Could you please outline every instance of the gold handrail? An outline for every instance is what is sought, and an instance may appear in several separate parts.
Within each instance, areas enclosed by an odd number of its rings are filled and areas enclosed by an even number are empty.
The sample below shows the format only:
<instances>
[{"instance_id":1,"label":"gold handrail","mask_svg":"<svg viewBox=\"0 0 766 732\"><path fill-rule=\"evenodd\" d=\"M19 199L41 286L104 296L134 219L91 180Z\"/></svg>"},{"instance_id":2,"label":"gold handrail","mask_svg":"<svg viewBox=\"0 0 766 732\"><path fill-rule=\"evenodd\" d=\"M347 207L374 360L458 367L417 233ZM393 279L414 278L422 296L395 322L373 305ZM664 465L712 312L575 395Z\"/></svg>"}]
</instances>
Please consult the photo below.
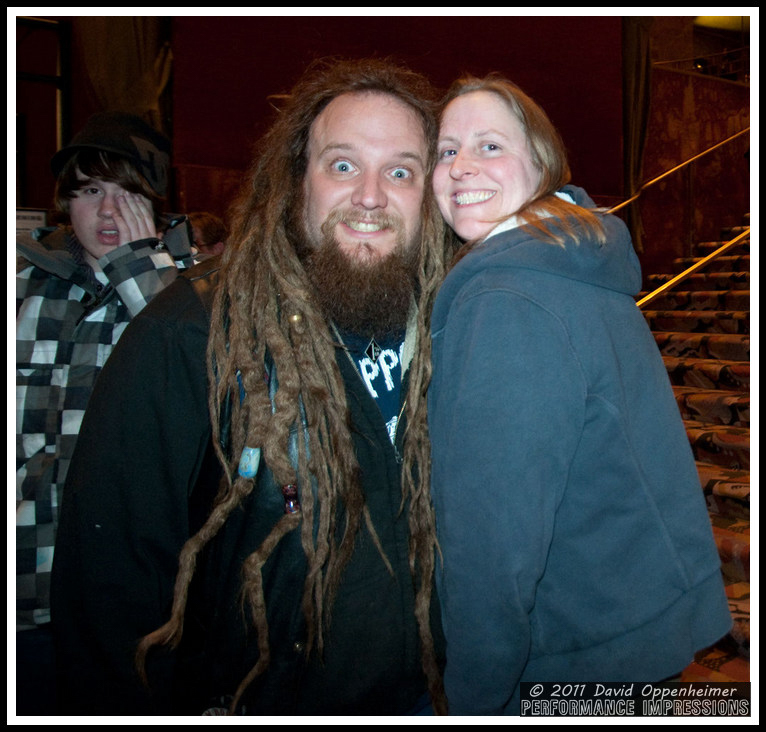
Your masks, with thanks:
<instances>
[{"instance_id":1,"label":"gold handrail","mask_svg":"<svg viewBox=\"0 0 766 732\"><path fill-rule=\"evenodd\" d=\"M662 61L658 61L652 62L652 66L660 66L686 62L689 61L695 61L699 59L707 59L721 57L732 56L741 52L750 50L750 46L745 46L738 48L704 55L700 55L679 59L673 59Z\"/></svg>"},{"instance_id":2,"label":"gold handrail","mask_svg":"<svg viewBox=\"0 0 766 732\"><path fill-rule=\"evenodd\" d=\"M628 205L634 201L648 188L673 173L682 168L742 135L750 131L750 127L748 127L728 138L669 170L653 179L641 185L637 192L627 200L609 209L607 213L612 214Z\"/></svg>"},{"instance_id":3,"label":"gold handrail","mask_svg":"<svg viewBox=\"0 0 766 732\"><path fill-rule=\"evenodd\" d=\"M637 302L637 306L640 308L661 294L670 289L703 267L712 260L722 255L726 252L733 248L750 235L750 226L746 230L710 254L696 262L690 267L683 272L662 285L658 288Z\"/></svg>"}]
</instances>

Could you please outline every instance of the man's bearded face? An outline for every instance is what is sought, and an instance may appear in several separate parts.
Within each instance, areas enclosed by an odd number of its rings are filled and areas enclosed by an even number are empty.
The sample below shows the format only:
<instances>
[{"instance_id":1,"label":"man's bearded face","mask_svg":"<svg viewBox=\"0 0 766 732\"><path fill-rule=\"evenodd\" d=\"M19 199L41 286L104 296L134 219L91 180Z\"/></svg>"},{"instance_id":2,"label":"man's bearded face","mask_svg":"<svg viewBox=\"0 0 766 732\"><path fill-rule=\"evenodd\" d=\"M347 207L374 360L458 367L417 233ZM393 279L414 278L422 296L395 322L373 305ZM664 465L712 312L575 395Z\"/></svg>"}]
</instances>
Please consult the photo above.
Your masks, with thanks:
<instances>
[{"instance_id":1,"label":"man's bearded face","mask_svg":"<svg viewBox=\"0 0 766 732\"><path fill-rule=\"evenodd\" d=\"M363 335L382 337L404 330L413 297L420 249L416 242L406 242L402 236L392 251L384 256L360 258L349 254L333 236L337 218L344 215L338 212L330 216L321 228L321 241L303 249L306 254L304 262L309 277L316 288L317 296L324 311L341 329Z\"/></svg>"},{"instance_id":2,"label":"man's bearded face","mask_svg":"<svg viewBox=\"0 0 766 732\"><path fill-rule=\"evenodd\" d=\"M425 189L427 146L422 127L414 111L395 97L379 93L352 93L338 96L320 113L312 125L307 151L307 169L302 188L302 251L308 272L317 288L325 311L340 327L362 334L378 335L385 331L400 330L405 326L413 291L420 239L421 210Z\"/></svg>"}]
</instances>

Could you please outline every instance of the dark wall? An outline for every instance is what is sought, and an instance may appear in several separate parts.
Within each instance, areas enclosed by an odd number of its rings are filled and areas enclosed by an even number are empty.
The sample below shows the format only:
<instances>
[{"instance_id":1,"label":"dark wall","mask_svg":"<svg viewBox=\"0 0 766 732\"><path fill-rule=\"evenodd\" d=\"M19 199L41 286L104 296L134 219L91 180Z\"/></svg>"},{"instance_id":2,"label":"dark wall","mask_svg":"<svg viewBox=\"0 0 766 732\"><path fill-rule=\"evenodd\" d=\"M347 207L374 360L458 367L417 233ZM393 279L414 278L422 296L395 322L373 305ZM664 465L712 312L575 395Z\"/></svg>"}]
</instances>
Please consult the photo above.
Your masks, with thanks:
<instances>
[{"instance_id":1,"label":"dark wall","mask_svg":"<svg viewBox=\"0 0 766 732\"><path fill-rule=\"evenodd\" d=\"M695 242L721 240L721 228L741 225L750 209L750 134L736 135L750 126L750 87L699 74L678 72L656 68L652 75L652 102L645 149L644 180L649 180L710 149L715 148L685 168L662 180L647 190L639 202L644 232L641 258L645 274L671 271L673 258L691 256ZM730 141L717 148L725 139Z\"/></svg>"},{"instance_id":2,"label":"dark wall","mask_svg":"<svg viewBox=\"0 0 766 732\"><path fill-rule=\"evenodd\" d=\"M173 102L174 159L179 207L184 210L203 208L220 210L241 180L241 173L249 164L255 142L274 119L267 96L287 91L313 58L334 55L356 58L372 55L392 56L427 75L437 87L444 88L463 71L480 75L498 70L517 83L544 107L560 131L570 152L574 181L588 189L595 197L618 198L622 195L622 49L620 17L471 17L180 17L173 19L172 44L174 59Z\"/></svg>"},{"instance_id":3,"label":"dark wall","mask_svg":"<svg viewBox=\"0 0 766 732\"><path fill-rule=\"evenodd\" d=\"M497 70L517 82L547 110L569 149L574 182L585 187L602 206L623 201L623 164L622 17L551 16L381 17L154 17L161 37L172 45L172 83L162 96L163 122L174 138L173 179L169 208L176 211L209 210L224 215L241 185L256 142L274 118L268 97L288 90L313 58L335 55L350 57L392 56L429 76L442 89L464 71L480 75ZM35 76L55 74L57 65L56 48L71 34L71 70L69 104L62 118L71 133L104 103L91 89L93 72L104 72L104 46L114 54L113 42L145 46L147 40L129 28L146 26L147 17L61 17L58 30L17 24L17 71L32 77L17 81L17 205L44 208L50 206L54 184L48 162L56 147L55 93ZM714 238L718 226L738 222L748 206L747 137L647 192L640 203L645 235L636 242L647 272L666 270L672 257L688 253L692 237ZM655 67L643 181L676 165L749 124L749 87L693 74L680 74ZM651 60L694 57L695 35L691 17L651 16ZM115 84L129 74L119 66L109 70Z\"/></svg>"},{"instance_id":4,"label":"dark wall","mask_svg":"<svg viewBox=\"0 0 766 732\"><path fill-rule=\"evenodd\" d=\"M15 88L16 176L16 206L45 209L51 205L54 183L49 163L51 158L62 142L61 133L57 125L58 105L62 102L57 93L56 80L61 68L62 57L68 48L68 32L54 23L36 21L16 20L16 69L17 75ZM63 116L69 109L62 109Z\"/></svg>"}]
</instances>

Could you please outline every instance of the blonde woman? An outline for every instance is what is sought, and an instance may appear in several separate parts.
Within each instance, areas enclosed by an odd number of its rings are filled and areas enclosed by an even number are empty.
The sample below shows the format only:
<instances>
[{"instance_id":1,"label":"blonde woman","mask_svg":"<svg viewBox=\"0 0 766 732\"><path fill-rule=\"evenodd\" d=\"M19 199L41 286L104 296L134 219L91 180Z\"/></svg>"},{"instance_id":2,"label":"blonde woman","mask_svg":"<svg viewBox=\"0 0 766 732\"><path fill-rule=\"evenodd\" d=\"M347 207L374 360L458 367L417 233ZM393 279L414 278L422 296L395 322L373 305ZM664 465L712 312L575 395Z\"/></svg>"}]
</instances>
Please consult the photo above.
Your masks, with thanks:
<instances>
[{"instance_id":1,"label":"blonde woman","mask_svg":"<svg viewBox=\"0 0 766 732\"><path fill-rule=\"evenodd\" d=\"M693 458L657 347L633 298L641 284L640 268L627 229L618 218L599 212L582 189L567 185L570 177L563 144L543 110L511 82L494 77L459 81L448 95L442 111L434 189L442 215L464 244L437 297L432 319L433 377L429 392L429 423L432 442L432 491L443 563L436 571L447 643L445 686L451 714L519 714L520 682L657 681L679 674L696 652L726 634L731 623L710 526Z\"/></svg>"}]
</instances>

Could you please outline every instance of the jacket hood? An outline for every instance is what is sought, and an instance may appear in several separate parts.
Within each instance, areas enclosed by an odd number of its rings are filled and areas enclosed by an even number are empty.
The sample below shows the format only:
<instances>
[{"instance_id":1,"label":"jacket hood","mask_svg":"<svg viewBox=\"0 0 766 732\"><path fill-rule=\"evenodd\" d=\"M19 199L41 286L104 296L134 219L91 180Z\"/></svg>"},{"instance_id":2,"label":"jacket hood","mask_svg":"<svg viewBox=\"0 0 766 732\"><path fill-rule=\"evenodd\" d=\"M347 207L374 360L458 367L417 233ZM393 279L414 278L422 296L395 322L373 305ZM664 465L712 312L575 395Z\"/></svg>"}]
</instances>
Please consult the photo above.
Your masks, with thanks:
<instances>
[{"instance_id":1,"label":"jacket hood","mask_svg":"<svg viewBox=\"0 0 766 732\"><path fill-rule=\"evenodd\" d=\"M47 271L55 273L65 277L72 274L77 268L77 264L74 260L67 246L67 235L63 228L53 227L43 227L30 232L23 232L17 236L16 245L17 254L37 266Z\"/></svg>"},{"instance_id":2,"label":"jacket hood","mask_svg":"<svg viewBox=\"0 0 766 732\"><path fill-rule=\"evenodd\" d=\"M30 232L25 232L18 235L16 242L17 264L17 271L31 264L47 272L63 279L72 281L90 292L92 288L92 271L90 267L74 257L70 249L68 241L69 237L64 227L42 227Z\"/></svg>"},{"instance_id":3,"label":"jacket hood","mask_svg":"<svg viewBox=\"0 0 766 732\"><path fill-rule=\"evenodd\" d=\"M578 244L562 232L564 246L546 242L521 228L515 228L492 235L466 255L453 272L461 272L465 279L488 267L509 267L539 271L574 280L635 296L641 290L641 269L626 225L616 216L602 214L601 219L606 235L606 241L603 245L590 237L584 237ZM595 208L595 204L583 189L573 186L565 186L562 191L572 197L576 204L588 208Z\"/></svg>"}]
</instances>

